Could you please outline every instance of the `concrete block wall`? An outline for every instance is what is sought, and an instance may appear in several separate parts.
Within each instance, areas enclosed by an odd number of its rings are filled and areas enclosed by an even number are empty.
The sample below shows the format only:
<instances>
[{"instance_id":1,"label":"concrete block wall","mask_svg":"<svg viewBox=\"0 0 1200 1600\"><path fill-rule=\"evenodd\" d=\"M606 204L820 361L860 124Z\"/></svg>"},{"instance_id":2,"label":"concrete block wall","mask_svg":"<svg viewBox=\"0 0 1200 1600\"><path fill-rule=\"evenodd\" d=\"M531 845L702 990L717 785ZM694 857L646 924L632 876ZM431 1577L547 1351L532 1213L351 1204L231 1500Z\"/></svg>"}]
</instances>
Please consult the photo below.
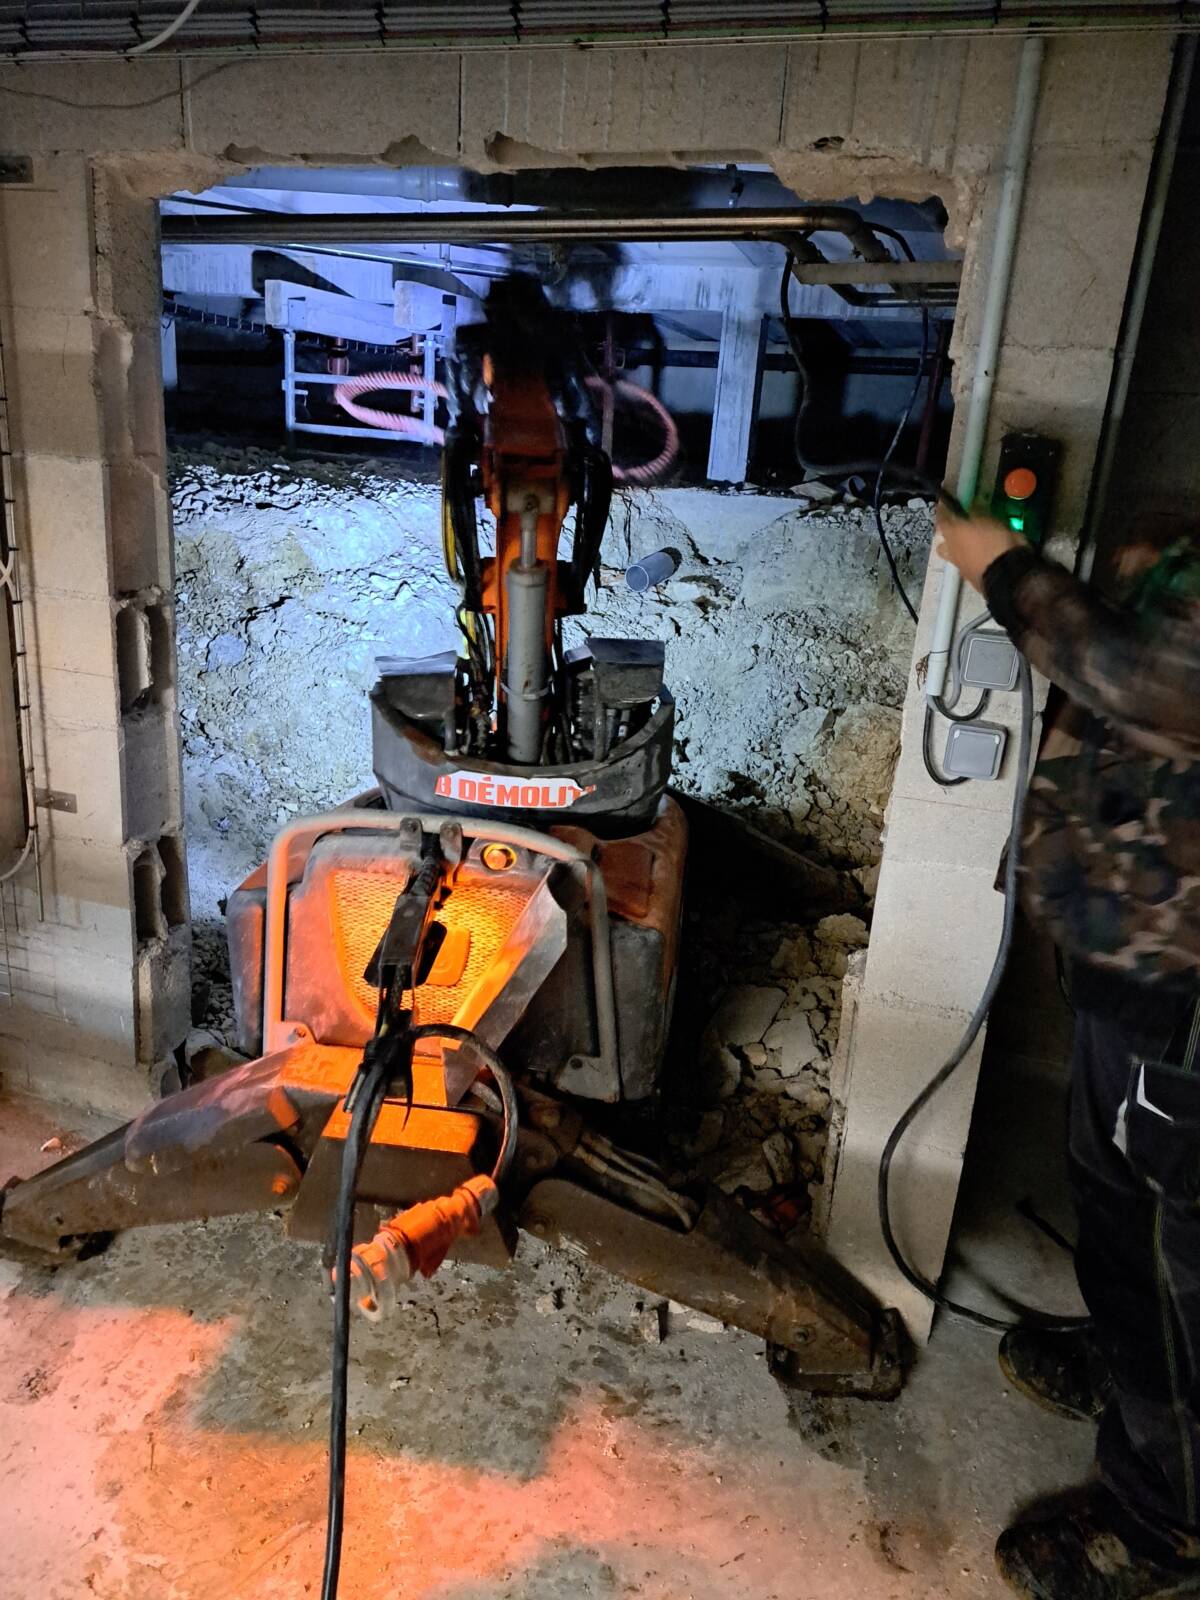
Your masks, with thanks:
<instances>
[{"instance_id":1,"label":"concrete block wall","mask_svg":"<svg viewBox=\"0 0 1200 1600\"><path fill-rule=\"evenodd\" d=\"M978 37L693 47L360 55L182 63L165 60L21 69L19 95L0 92L0 148L34 158L35 184L0 194L0 252L22 283L0 302L16 360L15 399L33 439L20 441L22 482L43 580L64 548L52 531L70 505L71 577L37 596L47 754L56 787L94 780L77 818L52 817L54 918L29 944L68 994L70 951L87 949L114 987L111 1027L99 1038L84 1005L64 1002L61 1037L94 1101L99 1082L146 1093L146 1058L170 1041L156 1014L178 1015L182 932L152 888L178 840L170 669L155 674L155 628L169 656L171 565L163 488L153 197L256 163L363 164L451 161L481 169L763 159L809 199L941 196L949 211L951 241L968 252L957 348L960 393L969 376L998 161L1008 124L1020 42ZM1050 39L1025 240L997 388L997 419L1053 427L1068 443L1063 519L1074 520L1104 402L1121 297L1170 60L1163 35ZM831 1222L836 1243L887 1299L898 1299L865 1198L885 1120L928 1071L978 992L999 913L988 887L1004 828L1005 786L933 794L919 771L918 694L914 687L870 957L846 1064L846 1140ZM951 1209L971 1093L968 1080L896 1175L925 1218L921 1263L936 1271ZM0 1007L0 1063L46 1085L53 1074L29 1046L33 1028ZM923 629L940 579L927 583Z\"/></svg>"},{"instance_id":2,"label":"concrete block wall","mask_svg":"<svg viewBox=\"0 0 1200 1600\"><path fill-rule=\"evenodd\" d=\"M932 1308L904 1282L886 1254L877 1220L876 1183L881 1149L897 1119L959 1040L990 972L1000 928L1003 900L994 887L1013 802L1014 738L1001 781L940 790L927 777L920 757L925 700L915 673L905 705L902 750L891 801L869 953L844 1051L844 1118L828 1227L828 1242L849 1269L886 1303L897 1305L918 1339L929 1331ZM1127 58L1089 46L1088 71L1068 51L1048 50L981 485L991 483L1001 435L1009 428L1032 428L1062 440L1065 450L1055 510L1056 534L1067 543L1080 532L1169 67L1168 49L1159 41ZM909 1260L930 1280L940 1275L953 1215L983 1039L954 1079L910 1131L892 1169L893 1226ZM969 235L963 299L952 346L958 411L951 470L974 365L996 185L991 182ZM943 576L935 559L924 592L914 660L926 654ZM989 717L1015 729L1018 709L1015 695L995 697ZM982 602L968 592L959 621L979 613Z\"/></svg>"},{"instance_id":3,"label":"concrete block wall","mask_svg":"<svg viewBox=\"0 0 1200 1600\"><path fill-rule=\"evenodd\" d=\"M0 1065L7 1087L60 1095L111 1110L135 1110L153 1092L187 1026L186 986L150 983L146 974L187 964L186 876L182 853L169 562L161 408L147 402L157 385L158 301L136 302L132 275L113 270L112 238L154 258L154 226L139 240L104 174L82 155L41 155L35 161L33 182L0 191L0 321L9 391L15 512L23 544L38 785L73 797L73 810L38 808L46 916L42 920L32 871L24 872L8 902L12 997L0 1006ZM154 919L136 917L135 864L148 849L159 863L158 899L172 910Z\"/></svg>"}]
</instances>

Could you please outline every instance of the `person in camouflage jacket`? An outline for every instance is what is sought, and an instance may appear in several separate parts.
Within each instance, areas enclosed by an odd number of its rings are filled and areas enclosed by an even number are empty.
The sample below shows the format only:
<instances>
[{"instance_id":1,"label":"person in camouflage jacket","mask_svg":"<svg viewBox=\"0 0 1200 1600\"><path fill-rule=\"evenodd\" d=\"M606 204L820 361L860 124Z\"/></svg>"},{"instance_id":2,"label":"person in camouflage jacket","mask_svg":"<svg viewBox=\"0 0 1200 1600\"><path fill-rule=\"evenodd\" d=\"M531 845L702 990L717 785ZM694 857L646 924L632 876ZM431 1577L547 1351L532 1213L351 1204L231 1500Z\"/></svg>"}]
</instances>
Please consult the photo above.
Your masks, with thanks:
<instances>
[{"instance_id":1,"label":"person in camouflage jacket","mask_svg":"<svg viewBox=\"0 0 1200 1600\"><path fill-rule=\"evenodd\" d=\"M1084 1331L1015 1330L1001 1344L1001 1365L1016 1388L1060 1413L1099 1419L1096 1480L1068 1506L1036 1508L999 1537L996 1562L1010 1587L1037 1600L1145 1600L1200 1593L1200 1064L1200 669L1200 546L1189 537L1153 551L1125 552L1126 591L1113 600L1033 550L1007 527L986 517L960 518L939 511L940 552L983 594L993 617L1052 687L1020 845L1019 881L1024 909L1049 930L1064 955L1076 1017L1068 1146L1079 1224L1074 1264L1093 1325Z\"/></svg>"}]
</instances>

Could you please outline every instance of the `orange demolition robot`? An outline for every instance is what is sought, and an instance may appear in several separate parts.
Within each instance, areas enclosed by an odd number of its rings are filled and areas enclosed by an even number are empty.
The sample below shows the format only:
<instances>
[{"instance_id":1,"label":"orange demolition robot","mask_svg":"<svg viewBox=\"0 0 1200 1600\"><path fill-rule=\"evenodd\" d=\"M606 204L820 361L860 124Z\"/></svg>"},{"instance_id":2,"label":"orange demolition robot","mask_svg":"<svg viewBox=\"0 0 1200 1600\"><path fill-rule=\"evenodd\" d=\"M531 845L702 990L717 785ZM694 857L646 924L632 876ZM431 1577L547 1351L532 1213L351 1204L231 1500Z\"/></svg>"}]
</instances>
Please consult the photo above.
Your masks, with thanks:
<instances>
[{"instance_id":1,"label":"orange demolition robot","mask_svg":"<svg viewBox=\"0 0 1200 1600\"><path fill-rule=\"evenodd\" d=\"M674 720L661 643L596 637L567 649L563 621L583 612L608 517L611 481L588 374L536 283L516 277L493 287L483 323L461 330L450 370L451 419L444 456L444 549L459 596L460 649L433 658L384 660L372 696L374 789L330 813L290 824L275 840L267 862L229 896L227 929L244 1064L161 1101L123 1128L5 1193L0 1232L53 1251L77 1251L96 1236L135 1226L280 1209L293 1236L323 1244L344 1305L381 1316L401 1281L434 1270L447 1253L504 1267L522 1227L646 1288L766 1338L777 1374L814 1391L892 1395L900 1382L894 1317L871 1306L815 1247L799 1255L714 1188L672 1186L654 1161L613 1141L621 1117L658 1095L675 975L687 838L683 813L667 791Z\"/></svg>"}]
</instances>

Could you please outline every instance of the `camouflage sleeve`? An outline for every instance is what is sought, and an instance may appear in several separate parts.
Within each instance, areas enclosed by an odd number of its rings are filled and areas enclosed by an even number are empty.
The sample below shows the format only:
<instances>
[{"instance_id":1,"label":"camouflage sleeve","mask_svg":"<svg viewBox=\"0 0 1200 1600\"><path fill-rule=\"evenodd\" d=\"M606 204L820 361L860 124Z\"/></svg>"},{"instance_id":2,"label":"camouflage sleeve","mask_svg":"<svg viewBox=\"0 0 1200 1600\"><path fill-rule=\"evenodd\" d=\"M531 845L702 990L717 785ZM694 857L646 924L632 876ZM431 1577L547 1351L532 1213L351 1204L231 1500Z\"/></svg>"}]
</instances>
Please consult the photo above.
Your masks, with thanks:
<instances>
[{"instance_id":1,"label":"camouflage sleeve","mask_svg":"<svg viewBox=\"0 0 1200 1600\"><path fill-rule=\"evenodd\" d=\"M1063 568L1026 549L1010 551L993 562L984 575L985 599L994 618L1010 635L1029 662L1081 706L1110 723L1134 744L1155 754L1200 759L1200 609L1185 615L1142 614L1116 607Z\"/></svg>"}]
</instances>

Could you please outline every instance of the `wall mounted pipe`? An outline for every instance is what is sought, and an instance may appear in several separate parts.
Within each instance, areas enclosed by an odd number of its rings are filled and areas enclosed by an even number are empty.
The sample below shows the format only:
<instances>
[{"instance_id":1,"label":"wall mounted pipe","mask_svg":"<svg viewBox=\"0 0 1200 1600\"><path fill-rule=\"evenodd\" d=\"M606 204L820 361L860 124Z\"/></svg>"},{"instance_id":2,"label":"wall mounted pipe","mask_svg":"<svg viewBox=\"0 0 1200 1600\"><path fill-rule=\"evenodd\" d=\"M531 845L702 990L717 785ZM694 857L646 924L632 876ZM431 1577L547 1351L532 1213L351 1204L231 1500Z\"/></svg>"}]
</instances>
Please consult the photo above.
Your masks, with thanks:
<instances>
[{"instance_id":1,"label":"wall mounted pipe","mask_svg":"<svg viewBox=\"0 0 1200 1600\"><path fill-rule=\"evenodd\" d=\"M960 503L970 509L977 491L1017 241L1020 216L1028 170L1045 48L1043 38L1030 36L1022 46L1013 111L1005 157L990 266L955 493ZM943 567L941 592L928 661L925 693L930 702L940 697L944 690L961 589L961 576L949 563Z\"/></svg>"},{"instance_id":2,"label":"wall mounted pipe","mask_svg":"<svg viewBox=\"0 0 1200 1600\"><path fill-rule=\"evenodd\" d=\"M1098 454L1090 488L1079 552L1078 572L1085 580L1091 576L1112 478L1138 345L1153 273L1197 52L1196 34L1182 34L1177 41L1164 112L1139 233L1134 266L1124 309Z\"/></svg>"}]
</instances>

